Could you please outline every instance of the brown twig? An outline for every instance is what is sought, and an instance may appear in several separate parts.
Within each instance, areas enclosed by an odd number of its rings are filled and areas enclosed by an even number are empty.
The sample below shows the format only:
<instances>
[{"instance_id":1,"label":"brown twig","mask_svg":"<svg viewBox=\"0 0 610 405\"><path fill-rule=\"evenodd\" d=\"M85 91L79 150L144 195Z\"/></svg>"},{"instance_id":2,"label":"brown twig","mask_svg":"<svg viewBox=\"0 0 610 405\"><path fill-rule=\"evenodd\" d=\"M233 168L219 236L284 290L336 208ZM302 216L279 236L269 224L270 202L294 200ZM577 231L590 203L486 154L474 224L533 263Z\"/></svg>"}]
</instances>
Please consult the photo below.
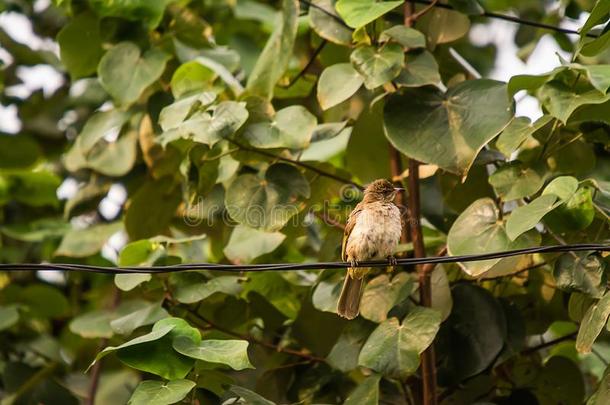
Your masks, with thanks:
<instances>
[{"instance_id":1,"label":"brown twig","mask_svg":"<svg viewBox=\"0 0 610 405\"><path fill-rule=\"evenodd\" d=\"M315 210L314 215L326 224L340 229L345 231L345 224L342 223L332 218L324 211L316 211Z\"/></svg>"},{"instance_id":2,"label":"brown twig","mask_svg":"<svg viewBox=\"0 0 610 405\"><path fill-rule=\"evenodd\" d=\"M533 353L537 351L554 345L562 342L568 340L574 339L577 335L578 332L574 332L567 335L562 336L558 338L544 342L535 346L530 347L523 350L521 352L522 355L528 355Z\"/></svg>"},{"instance_id":3,"label":"brown twig","mask_svg":"<svg viewBox=\"0 0 610 405\"><path fill-rule=\"evenodd\" d=\"M213 322L196 312L188 309L188 313L193 317L200 321L205 323L217 330L227 334L249 342L255 344L271 349L275 351L300 357L309 361L322 362L327 362L324 358L319 357L284 347L279 346L269 342L255 338L251 336L238 333L223 327Z\"/></svg>"},{"instance_id":4,"label":"brown twig","mask_svg":"<svg viewBox=\"0 0 610 405\"><path fill-rule=\"evenodd\" d=\"M432 0L428 5L418 12L416 13L411 13L405 16L405 25L410 26L420 17L422 16L435 7L438 2L438 0Z\"/></svg>"},{"instance_id":5,"label":"brown twig","mask_svg":"<svg viewBox=\"0 0 610 405\"><path fill-rule=\"evenodd\" d=\"M414 250L414 256L417 258L422 258L426 256L422 230L420 221L421 215L419 179L419 162L414 159L409 159L408 190L408 206L407 213L409 229ZM423 405L437 405L437 401L436 360L433 342L422 354L421 359L422 393ZM429 270L426 266L418 265L416 268L418 272L420 304L425 307L430 307L432 304L431 275L432 265ZM415 20L428 11L438 2L434 0L426 7L417 13L413 13L413 7L403 7L404 26L410 27Z\"/></svg>"},{"instance_id":6,"label":"brown twig","mask_svg":"<svg viewBox=\"0 0 610 405\"><path fill-rule=\"evenodd\" d=\"M335 180L344 184L350 184L361 190L365 189L363 186L351 180L343 178L339 176L327 172L316 167L303 162L279 156L267 151L246 146L234 140L229 139L229 141L243 150L248 151L262 155L280 161L282 161L296 165L325 177Z\"/></svg>"},{"instance_id":7,"label":"brown twig","mask_svg":"<svg viewBox=\"0 0 610 405\"><path fill-rule=\"evenodd\" d=\"M402 217L403 225L401 236L401 243L406 243L410 242L410 229L406 207L407 197L404 190L397 194L395 204L400 208ZM398 179L403 173L401 157L399 151L391 145L389 147L390 166L391 174L393 179ZM394 182L395 186L403 187L403 185L400 181L396 180ZM405 6L409 4L405 2Z\"/></svg>"},{"instance_id":8,"label":"brown twig","mask_svg":"<svg viewBox=\"0 0 610 405\"><path fill-rule=\"evenodd\" d=\"M314 51L304 68L294 77L290 81L286 86L279 86L285 89L292 87L301 77L303 77L315 61L316 58L324 48L327 44L327 40L323 40L319 45Z\"/></svg>"},{"instance_id":9,"label":"brown twig","mask_svg":"<svg viewBox=\"0 0 610 405\"><path fill-rule=\"evenodd\" d=\"M96 393L99 385L99 381L101 374L101 370L102 360L98 360L92 367L91 372L91 378L87 396L85 403L87 405L94 405ZM115 287L114 292L113 300L109 308L113 310L119 305L121 298L121 291ZM108 342L108 338L103 338L100 342L99 346L97 351L100 352L107 346Z\"/></svg>"}]
</instances>

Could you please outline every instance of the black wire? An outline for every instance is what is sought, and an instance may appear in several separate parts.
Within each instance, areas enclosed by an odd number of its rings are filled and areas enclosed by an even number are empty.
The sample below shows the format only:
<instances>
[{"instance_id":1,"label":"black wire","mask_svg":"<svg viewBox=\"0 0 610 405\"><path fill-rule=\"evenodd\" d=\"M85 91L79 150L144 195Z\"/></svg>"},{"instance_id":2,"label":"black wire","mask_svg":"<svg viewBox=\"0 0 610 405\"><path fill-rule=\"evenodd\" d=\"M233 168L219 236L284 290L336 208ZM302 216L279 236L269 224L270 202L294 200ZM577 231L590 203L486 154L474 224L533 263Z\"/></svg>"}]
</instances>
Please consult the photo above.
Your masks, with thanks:
<instances>
[{"instance_id":1,"label":"black wire","mask_svg":"<svg viewBox=\"0 0 610 405\"><path fill-rule=\"evenodd\" d=\"M183 264L167 266L147 267L135 267L131 266L114 268L81 264L53 263L17 264L0 264L0 271L12 272L17 271L47 271L51 270L70 271L116 274L143 273L149 274L168 273L198 270L208 270L230 272L292 271L305 270L339 269L351 267L350 262L314 262L312 263L291 263L235 265L227 264L203 263ZM535 253L552 253L586 251L610 251L610 244L573 244L567 245L545 246L512 250L507 251L468 255L397 259L395 264L402 265L432 264L479 261L502 258ZM356 267L384 267L389 265L388 261L382 260L357 262Z\"/></svg>"},{"instance_id":2,"label":"black wire","mask_svg":"<svg viewBox=\"0 0 610 405\"><path fill-rule=\"evenodd\" d=\"M577 30L575 30L564 28L536 21L526 20L514 16L492 12L484 11L480 16L508 21L515 23L549 30L572 35L581 35ZM319 10L335 20L344 26L351 29L342 19L333 13L315 4L308 0L298 0L301 2ZM434 7L452 10L456 10L452 5L436 2ZM432 4L432 0L405 0L412 3L429 5ZM584 35L591 38L598 38L598 35L589 32Z\"/></svg>"}]
</instances>

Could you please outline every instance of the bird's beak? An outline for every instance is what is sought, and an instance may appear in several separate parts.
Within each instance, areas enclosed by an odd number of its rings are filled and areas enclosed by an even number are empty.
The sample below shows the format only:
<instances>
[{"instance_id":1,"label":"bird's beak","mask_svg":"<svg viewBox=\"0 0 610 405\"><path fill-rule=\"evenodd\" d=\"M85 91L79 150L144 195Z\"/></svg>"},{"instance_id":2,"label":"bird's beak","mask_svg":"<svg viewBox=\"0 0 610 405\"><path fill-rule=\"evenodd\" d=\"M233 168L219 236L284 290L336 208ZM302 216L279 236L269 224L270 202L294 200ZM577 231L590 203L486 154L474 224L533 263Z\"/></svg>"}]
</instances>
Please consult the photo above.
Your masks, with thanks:
<instances>
[{"instance_id":1,"label":"bird's beak","mask_svg":"<svg viewBox=\"0 0 610 405\"><path fill-rule=\"evenodd\" d=\"M400 191L404 191L405 189L401 187L396 187L393 189L397 192Z\"/></svg>"}]
</instances>

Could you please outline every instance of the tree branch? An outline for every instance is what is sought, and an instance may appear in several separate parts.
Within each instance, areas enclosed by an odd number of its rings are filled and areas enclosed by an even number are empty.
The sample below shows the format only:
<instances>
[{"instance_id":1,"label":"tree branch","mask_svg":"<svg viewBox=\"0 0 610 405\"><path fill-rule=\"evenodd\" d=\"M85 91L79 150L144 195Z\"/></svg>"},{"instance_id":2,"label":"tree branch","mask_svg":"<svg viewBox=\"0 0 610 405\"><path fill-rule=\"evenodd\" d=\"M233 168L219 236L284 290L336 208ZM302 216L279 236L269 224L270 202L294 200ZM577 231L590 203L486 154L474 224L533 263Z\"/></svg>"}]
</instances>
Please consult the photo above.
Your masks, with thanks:
<instances>
[{"instance_id":1,"label":"tree branch","mask_svg":"<svg viewBox=\"0 0 610 405\"><path fill-rule=\"evenodd\" d=\"M537 351L554 345L562 342L568 340L574 339L577 335L578 332L574 332L567 335L562 336L558 338L527 348L521 351L521 355L528 355L533 353Z\"/></svg>"},{"instance_id":2,"label":"tree branch","mask_svg":"<svg viewBox=\"0 0 610 405\"><path fill-rule=\"evenodd\" d=\"M99 381L101 374L102 358L93 365L91 372L91 378L87 396L85 403L87 405L94 405L96 393L99 385ZM111 309L115 309L119 305L121 297L121 291L115 287L114 292L113 300L110 307ZM103 338L100 342L98 348L98 352L102 351L108 344L108 338Z\"/></svg>"}]
</instances>

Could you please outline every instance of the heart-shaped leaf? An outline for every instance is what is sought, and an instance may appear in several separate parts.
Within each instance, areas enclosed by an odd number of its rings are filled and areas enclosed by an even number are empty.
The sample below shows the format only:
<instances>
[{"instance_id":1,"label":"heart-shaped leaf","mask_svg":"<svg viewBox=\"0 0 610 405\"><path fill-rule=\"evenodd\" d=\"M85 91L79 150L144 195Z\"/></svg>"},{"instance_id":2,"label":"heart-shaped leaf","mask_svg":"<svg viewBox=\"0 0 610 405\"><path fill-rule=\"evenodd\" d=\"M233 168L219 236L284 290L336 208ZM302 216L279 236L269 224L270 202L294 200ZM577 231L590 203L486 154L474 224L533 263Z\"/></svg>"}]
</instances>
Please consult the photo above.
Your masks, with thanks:
<instances>
[{"instance_id":1,"label":"heart-shaped leaf","mask_svg":"<svg viewBox=\"0 0 610 405\"><path fill-rule=\"evenodd\" d=\"M383 31L380 37L380 40L385 41L391 40L396 42L403 46L407 50L418 48L424 48L426 45L426 40L424 35L418 30L402 25L396 25Z\"/></svg>"},{"instance_id":2,"label":"heart-shaped leaf","mask_svg":"<svg viewBox=\"0 0 610 405\"><path fill-rule=\"evenodd\" d=\"M115 223L95 225L84 229L73 229L65 235L55 253L56 256L85 257L90 256L99 252L109 237L123 229L123 225L120 221Z\"/></svg>"},{"instance_id":3,"label":"heart-shaped leaf","mask_svg":"<svg viewBox=\"0 0 610 405\"><path fill-rule=\"evenodd\" d=\"M497 194L507 201L518 199L529 196L535 193L542 187L544 182L540 175L535 170L525 167L518 162L512 162L501 167L489 177L489 182L494 188Z\"/></svg>"},{"instance_id":4,"label":"heart-shaped leaf","mask_svg":"<svg viewBox=\"0 0 610 405\"><path fill-rule=\"evenodd\" d=\"M248 342L244 340L219 340L207 339L202 341L197 344L187 337L179 337L173 341L173 346L176 351L186 356L196 359L212 363L224 364L236 370L241 370L249 368L254 368L249 360L247 351L248 347Z\"/></svg>"},{"instance_id":5,"label":"heart-shaped leaf","mask_svg":"<svg viewBox=\"0 0 610 405\"><path fill-rule=\"evenodd\" d=\"M335 6L336 0L313 0L312 3L314 6L309 7L309 19L311 28L322 38L341 45L350 45L352 41L352 30L344 25L341 19L335 10Z\"/></svg>"},{"instance_id":6,"label":"heart-shaped leaf","mask_svg":"<svg viewBox=\"0 0 610 405\"><path fill-rule=\"evenodd\" d=\"M244 225L254 228L261 228L267 230L277 230L284 226L292 216L299 212L299 208L295 201L297 196L308 197L310 192L309 184L300 172L293 166L281 163L272 165L267 169L264 179L252 174L239 175L231 184L226 192L225 203L227 210L232 218ZM275 242L280 238L274 237Z\"/></svg>"},{"instance_id":7,"label":"heart-shaped leaf","mask_svg":"<svg viewBox=\"0 0 610 405\"><path fill-rule=\"evenodd\" d=\"M453 224L448 234L447 243L448 252L452 255L479 254L524 248L535 246L539 243L539 236L537 232L523 234L514 240L510 240L506 232L504 221L500 220L498 208L491 198L482 198L474 202L467 208L463 212ZM479 276L487 272L493 273L508 268L514 271L518 270L518 263L524 258L518 257L516 258L509 258L459 263L465 272L474 277Z\"/></svg>"},{"instance_id":8,"label":"heart-shaped leaf","mask_svg":"<svg viewBox=\"0 0 610 405\"><path fill-rule=\"evenodd\" d=\"M148 50L142 55L138 46L131 42L122 42L109 50L101 60L97 70L102 85L117 102L122 105L129 105L137 101L143 92L160 77L170 56L164 52L157 49Z\"/></svg>"},{"instance_id":9,"label":"heart-shaped leaf","mask_svg":"<svg viewBox=\"0 0 610 405\"><path fill-rule=\"evenodd\" d=\"M362 85L364 81L363 77L355 70L351 64L347 63L342 63L333 65L325 69L320 76L317 87L317 98L323 110L330 108L346 100L354 94Z\"/></svg>"},{"instance_id":10,"label":"heart-shaped leaf","mask_svg":"<svg viewBox=\"0 0 610 405\"><path fill-rule=\"evenodd\" d=\"M401 324L397 318L390 318L379 325L372 333L363 347L359 357L359 364L389 376L403 378L415 372L419 366L419 355L431 344L439 329L441 318L438 312L429 308L417 307L411 311Z\"/></svg>"},{"instance_id":11,"label":"heart-shaped leaf","mask_svg":"<svg viewBox=\"0 0 610 405\"><path fill-rule=\"evenodd\" d=\"M394 82L401 87L418 87L426 85L436 85L441 83L441 79L437 62L433 55L429 52L425 50L423 52L413 53L408 53L405 58L405 67L401 72Z\"/></svg>"},{"instance_id":12,"label":"heart-shaped leaf","mask_svg":"<svg viewBox=\"0 0 610 405\"><path fill-rule=\"evenodd\" d=\"M348 25L353 28L359 28L373 21L397 7L403 3L403 0L397 1L356 0L339 0L336 4L336 10L346 23Z\"/></svg>"},{"instance_id":13,"label":"heart-shaped leaf","mask_svg":"<svg viewBox=\"0 0 610 405\"><path fill-rule=\"evenodd\" d=\"M399 75L403 65L404 57L403 50L401 46L397 44L390 43L378 49L372 46L363 46L358 48L353 51L350 57L351 62L354 67L364 78L365 87L369 89L374 89L390 81Z\"/></svg>"},{"instance_id":14,"label":"heart-shaped leaf","mask_svg":"<svg viewBox=\"0 0 610 405\"><path fill-rule=\"evenodd\" d=\"M360 313L365 318L378 323L387 319L387 313L398 303L405 299L412 292L413 286L413 282L410 276L406 272L401 272L391 279L387 274L383 274L374 278L368 282L364 290L361 300Z\"/></svg>"},{"instance_id":15,"label":"heart-shaped leaf","mask_svg":"<svg viewBox=\"0 0 610 405\"><path fill-rule=\"evenodd\" d=\"M181 401L197 385L193 381L182 379L163 382L165 381L143 381L139 383L129 400L128 405L164 405L173 404Z\"/></svg>"},{"instance_id":16,"label":"heart-shaped leaf","mask_svg":"<svg viewBox=\"0 0 610 405\"><path fill-rule=\"evenodd\" d=\"M267 232L249 227L244 225L239 225L235 227L227 244L223 251L227 258L233 262L242 263L246 263L250 262L255 258L267 253L269 253L276 249L285 239L287 236L279 232Z\"/></svg>"},{"instance_id":17,"label":"heart-shaped leaf","mask_svg":"<svg viewBox=\"0 0 610 405\"><path fill-rule=\"evenodd\" d=\"M268 121L252 124L246 127L243 136L252 146L259 148L283 148L300 149L308 146L317 124L317 118L312 114L303 106L296 105L290 106L278 111L272 121Z\"/></svg>"},{"instance_id":18,"label":"heart-shaped leaf","mask_svg":"<svg viewBox=\"0 0 610 405\"><path fill-rule=\"evenodd\" d=\"M392 144L400 151L408 156L427 163L436 165L457 174L466 174L479 151L507 125L512 117L511 104L507 96L505 83L485 79L465 81L452 88L445 94L432 87L405 90L389 97L384 108L384 124L386 135Z\"/></svg>"}]
</instances>

